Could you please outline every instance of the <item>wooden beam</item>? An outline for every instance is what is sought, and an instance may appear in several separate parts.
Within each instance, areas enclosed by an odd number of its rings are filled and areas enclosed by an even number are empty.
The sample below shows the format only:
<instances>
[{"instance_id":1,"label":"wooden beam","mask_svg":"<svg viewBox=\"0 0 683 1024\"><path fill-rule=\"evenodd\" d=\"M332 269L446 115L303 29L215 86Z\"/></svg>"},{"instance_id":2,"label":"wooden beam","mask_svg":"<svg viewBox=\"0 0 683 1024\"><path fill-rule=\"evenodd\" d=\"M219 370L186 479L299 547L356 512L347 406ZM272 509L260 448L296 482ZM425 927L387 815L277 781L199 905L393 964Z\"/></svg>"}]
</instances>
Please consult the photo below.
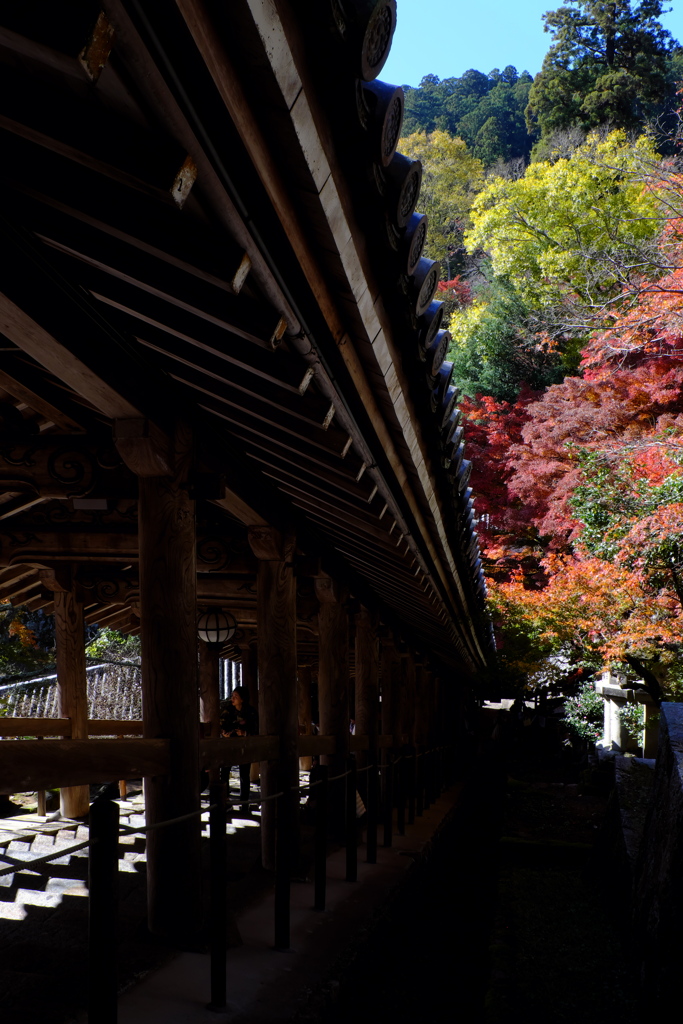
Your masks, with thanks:
<instances>
[{"instance_id":1,"label":"wooden beam","mask_svg":"<svg viewBox=\"0 0 683 1024\"><path fill-rule=\"evenodd\" d=\"M9 737L58 737L71 738L71 719L63 718L47 718L19 717L6 718L0 717L0 736ZM143 736L143 724L141 720L127 720L89 719L87 723L87 736L103 736L111 737L118 736Z\"/></svg>"},{"instance_id":2,"label":"wooden beam","mask_svg":"<svg viewBox=\"0 0 683 1024\"><path fill-rule=\"evenodd\" d=\"M143 736L143 722L136 720L109 720L100 719L98 720L88 720L88 736Z\"/></svg>"},{"instance_id":3,"label":"wooden beam","mask_svg":"<svg viewBox=\"0 0 683 1024\"><path fill-rule=\"evenodd\" d=\"M0 124L5 131L102 175L150 195L167 196L182 207L195 178L185 181L188 171L182 172L188 154L171 137L160 133L148 124L143 126L119 114L109 105L84 104L80 96L71 89L45 88L39 80L0 65L0 86L7 99L3 106Z\"/></svg>"},{"instance_id":4,"label":"wooden beam","mask_svg":"<svg viewBox=\"0 0 683 1024\"><path fill-rule=\"evenodd\" d=\"M0 373L0 387L52 423L62 431L69 433L82 431L83 427L73 418L44 396L44 388L34 375L32 376L28 367L15 359L8 358L9 354L3 353L3 363ZM62 399L70 406L72 405L65 394ZM53 398L55 388L50 388ZM89 415L83 410L84 416Z\"/></svg>"},{"instance_id":5,"label":"wooden beam","mask_svg":"<svg viewBox=\"0 0 683 1024\"><path fill-rule=\"evenodd\" d=\"M300 757L317 755L318 756L330 756L335 754L337 744L335 736L311 735L299 737L298 746L298 750Z\"/></svg>"},{"instance_id":6,"label":"wooden beam","mask_svg":"<svg viewBox=\"0 0 683 1024\"><path fill-rule=\"evenodd\" d=\"M39 182L42 191L38 193L20 182L15 183L23 221L41 235L91 254L108 251L109 241L127 254L126 264L139 255L166 265L221 289L237 294L245 281L251 264L243 249L223 234L221 238L207 226L203 230L195 219L191 229L175 215L175 210L165 203L156 203L148 197L141 198L127 188L124 195L118 195L116 186L98 187L98 202L93 203L91 195L73 195L74 206L61 202L50 181L43 177ZM43 190L52 189L51 195L45 195Z\"/></svg>"},{"instance_id":7,"label":"wooden beam","mask_svg":"<svg viewBox=\"0 0 683 1024\"><path fill-rule=\"evenodd\" d=\"M0 736L17 738L22 737L71 737L71 720L66 718L9 718L1 717L0 722Z\"/></svg>"},{"instance_id":8,"label":"wooden beam","mask_svg":"<svg viewBox=\"0 0 683 1024\"><path fill-rule=\"evenodd\" d=\"M116 418L134 417L139 415L139 411L62 344L6 295L0 293L0 330L15 344L60 379L66 383L109 417Z\"/></svg>"},{"instance_id":9,"label":"wooden beam","mask_svg":"<svg viewBox=\"0 0 683 1024\"><path fill-rule=\"evenodd\" d=\"M137 779L147 776L164 777L170 768L169 741L164 739L58 740L45 741L38 739L0 742L0 793L8 794L60 787L86 786L93 784L112 782L122 779Z\"/></svg>"},{"instance_id":10,"label":"wooden beam","mask_svg":"<svg viewBox=\"0 0 683 1024\"><path fill-rule=\"evenodd\" d=\"M75 224L65 234L65 228L47 233L42 226L37 231L39 237L53 250L55 262L72 276L76 275L91 291L117 305L120 309L138 317L166 320L176 309L185 311L195 318L195 329L202 330L201 323L207 322L228 330L237 336L271 350L280 345L286 325L277 311L252 300L245 295L238 296L201 276L187 273L187 269L162 260L116 239Z\"/></svg>"},{"instance_id":11,"label":"wooden beam","mask_svg":"<svg viewBox=\"0 0 683 1024\"><path fill-rule=\"evenodd\" d=\"M202 768L209 770L227 766L265 761L277 761L279 754L279 739L275 736L259 736L228 738L207 738L200 740L200 763Z\"/></svg>"}]
</instances>

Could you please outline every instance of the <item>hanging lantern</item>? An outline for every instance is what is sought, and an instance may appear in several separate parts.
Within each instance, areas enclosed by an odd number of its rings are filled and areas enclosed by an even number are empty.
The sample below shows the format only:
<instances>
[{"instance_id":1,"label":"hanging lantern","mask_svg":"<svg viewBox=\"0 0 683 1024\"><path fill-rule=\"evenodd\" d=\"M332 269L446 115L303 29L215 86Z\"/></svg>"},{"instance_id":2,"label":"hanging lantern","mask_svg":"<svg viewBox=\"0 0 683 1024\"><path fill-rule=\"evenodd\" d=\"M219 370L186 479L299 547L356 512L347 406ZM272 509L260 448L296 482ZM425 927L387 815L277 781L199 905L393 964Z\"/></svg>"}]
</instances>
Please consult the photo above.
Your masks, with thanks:
<instances>
[{"instance_id":1,"label":"hanging lantern","mask_svg":"<svg viewBox=\"0 0 683 1024\"><path fill-rule=\"evenodd\" d=\"M210 609L201 616L198 623L198 634L199 638L209 644L224 644L235 635L237 624L235 618L230 614L218 609Z\"/></svg>"}]
</instances>

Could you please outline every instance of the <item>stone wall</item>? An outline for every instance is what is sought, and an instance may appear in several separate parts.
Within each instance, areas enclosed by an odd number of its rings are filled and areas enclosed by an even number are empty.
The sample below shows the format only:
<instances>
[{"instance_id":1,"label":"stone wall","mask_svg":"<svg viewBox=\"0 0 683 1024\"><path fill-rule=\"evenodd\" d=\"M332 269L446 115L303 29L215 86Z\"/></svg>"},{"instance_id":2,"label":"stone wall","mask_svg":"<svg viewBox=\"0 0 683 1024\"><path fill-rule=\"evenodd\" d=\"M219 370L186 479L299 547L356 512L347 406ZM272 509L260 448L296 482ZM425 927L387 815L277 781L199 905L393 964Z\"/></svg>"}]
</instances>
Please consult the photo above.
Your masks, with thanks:
<instances>
[{"instance_id":1,"label":"stone wall","mask_svg":"<svg viewBox=\"0 0 683 1024\"><path fill-rule=\"evenodd\" d=\"M651 805L635 871L634 910L634 939L641 959L642 989L645 997L662 1008L679 1000L681 971L683 960L683 704L663 703L661 709L659 748L655 771Z\"/></svg>"}]
</instances>

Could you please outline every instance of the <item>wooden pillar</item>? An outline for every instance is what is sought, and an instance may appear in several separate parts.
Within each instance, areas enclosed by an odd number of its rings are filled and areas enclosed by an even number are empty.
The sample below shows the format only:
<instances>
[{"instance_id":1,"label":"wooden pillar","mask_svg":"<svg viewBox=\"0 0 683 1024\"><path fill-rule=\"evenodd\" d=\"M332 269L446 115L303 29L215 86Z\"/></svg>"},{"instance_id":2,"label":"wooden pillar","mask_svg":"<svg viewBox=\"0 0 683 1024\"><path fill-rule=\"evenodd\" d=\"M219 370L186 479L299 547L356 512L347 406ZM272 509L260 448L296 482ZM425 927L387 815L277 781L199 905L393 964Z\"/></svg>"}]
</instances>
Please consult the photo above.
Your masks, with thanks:
<instances>
[{"instance_id":1,"label":"wooden pillar","mask_svg":"<svg viewBox=\"0 0 683 1024\"><path fill-rule=\"evenodd\" d=\"M289 791L287 806L280 805L285 814L277 819L288 822L291 858L297 856L298 836L298 761L297 749L298 731L298 714L296 638L296 589L293 565L294 539L282 535L272 527L249 527L249 543L258 560L257 594L259 726L261 735L278 735L280 742L280 757L278 762L261 762L261 796L265 797L284 789ZM275 864L276 800L263 804L261 816L262 862L265 869L274 870Z\"/></svg>"},{"instance_id":2,"label":"wooden pillar","mask_svg":"<svg viewBox=\"0 0 683 1024\"><path fill-rule=\"evenodd\" d=\"M322 757L322 762L328 764L330 778L344 773L349 752L349 621L342 595L329 577L322 577L315 580L316 595L320 603L318 615L319 636L318 689L320 734L335 737L335 754ZM345 789L342 782L332 782L330 786L329 803L331 832L339 838L345 835Z\"/></svg>"},{"instance_id":3,"label":"wooden pillar","mask_svg":"<svg viewBox=\"0 0 683 1024\"><path fill-rule=\"evenodd\" d=\"M404 660L405 682L405 698L403 706L403 731L408 737L407 743L412 746L416 741L416 718L418 714L416 684L416 666L413 656L410 652Z\"/></svg>"},{"instance_id":4,"label":"wooden pillar","mask_svg":"<svg viewBox=\"0 0 683 1024\"><path fill-rule=\"evenodd\" d=\"M427 671L422 664L413 660L414 686L414 745L423 746L427 745L430 713L428 690Z\"/></svg>"},{"instance_id":5,"label":"wooden pillar","mask_svg":"<svg viewBox=\"0 0 683 1024\"><path fill-rule=\"evenodd\" d=\"M355 711L356 735L369 737L369 752L360 752L359 760L361 764L376 763L379 709L379 672L378 649L375 617L364 607L355 616L356 633L355 638Z\"/></svg>"},{"instance_id":6,"label":"wooden pillar","mask_svg":"<svg viewBox=\"0 0 683 1024\"><path fill-rule=\"evenodd\" d=\"M257 641L256 636L252 636L242 650L241 675L241 685L246 688L249 696L249 703L258 710L259 704L258 681L258 664ZM257 782L260 777L260 765L257 761L251 765L250 782Z\"/></svg>"},{"instance_id":7,"label":"wooden pillar","mask_svg":"<svg viewBox=\"0 0 683 1024\"><path fill-rule=\"evenodd\" d=\"M77 597L72 588L54 591L54 607L59 715L71 719L71 739L86 739L88 735L87 727L88 715L83 604ZM90 806L88 785L61 788L60 796L61 812L64 817L75 818L88 814Z\"/></svg>"},{"instance_id":8,"label":"wooden pillar","mask_svg":"<svg viewBox=\"0 0 683 1024\"><path fill-rule=\"evenodd\" d=\"M220 645L209 644L202 640L198 640L199 668L200 718L204 726L203 733L205 737L217 738L220 734L219 724L220 714Z\"/></svg>"},{"instance_id":9,"label":"wooden pillar","mask_svg":"<svg viewBox=\"0 0 683 1024\"><path fill-rule=\"evenodd\" d=\"M395 662L395 653L392 638L382 636L380 643L380 676L381 698L381 735L392 735L393 723L392 713L395 696L394 695L393 666Z\"/></svg>"},{"instance_id":10,"label":"wooden pillar","mask_svg":"<svg viewBox=\"0 0 683 1024\"><path fill-rule=\"evenodd\" d=\"M303 665L298 667L298 723L299 735L311 736L312 716L312 703L311 696L312 674L310 665ZM299 766L302 771L310 771L312 759L310 755L299 758Z\"/></svg>"},{"instance_id":11,"label":"wooden pillar","mask_svg":"<svg viewBox=\"0 0 683 1024\"><path fill-rule=\"evenodd\" d=\"M349 751L349 670L348 647L349 626L348 615L339 591L329 577L315 579L316 594L320 603L318 616L319 632L319 656L318 689L320 728L321 735L335 736L336 750L334 755L325 756L324 760L330 768L330 776L344 771Z\"/></svg>"},{"instance_id":12,"label":"wooden pillar","mask_svg":"<svg viewBox=\"0 0 683 1024\"><path fill-rule=\"evenodd\" d=\"M258 687L258 663L257 640L256 636L252 636L246 646L242 649L242 684L247 690L249 697L249 702L254 708L258 708L259 704Z\"/></svg>"},{"instance_id":13,"label":"wooden pillar","mask_svg":"<svg viewBox=\"0 0 683 1024\"><path fill-rule=\"evenodd\" d=\"M145 779L145 800L148 825L196 812L200 807L199 782L198 725L199 720L196 591L195 512L188 485L191 463L191 435L179 428L172 457L173 475L139 477L139 552L142 664L143 736L170 739L170 773ZM200 819L198 815L182 823L147 833L148 924L151 931L187 948L196 942L201 916Z\"/></svg>"}]
</instances>

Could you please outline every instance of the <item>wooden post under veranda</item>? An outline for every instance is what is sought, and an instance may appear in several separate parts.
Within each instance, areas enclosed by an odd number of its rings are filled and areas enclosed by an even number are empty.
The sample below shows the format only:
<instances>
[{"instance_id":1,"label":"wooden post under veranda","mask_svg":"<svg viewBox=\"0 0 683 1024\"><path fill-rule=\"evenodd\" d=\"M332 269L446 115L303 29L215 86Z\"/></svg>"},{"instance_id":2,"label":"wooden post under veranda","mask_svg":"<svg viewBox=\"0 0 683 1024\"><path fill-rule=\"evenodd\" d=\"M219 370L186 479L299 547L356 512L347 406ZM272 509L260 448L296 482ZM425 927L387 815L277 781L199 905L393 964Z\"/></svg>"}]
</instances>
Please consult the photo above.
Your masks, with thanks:
<instances>
[{"instance_id":1,"label":"wooden post under veranda","mask_svg":"<svg viewBox=\"0 0 683 1024\"><path fill-rule=\"evenodd\" d=\"M71 739L88 739L87 685L83 604L72 587L54 590L54 606L59 716L71 720ZM61 814L66 817L75 818L87 815L90 808L89 785L61 788L60 799Z\"/></svg>"},{"instance_id":2,"label":"wooden post under veranda","mask_svg":"<svg viewBox=\"0 0 683 1024\"><path fill-rule=\"evenodd\" d=\"M193 813L200 809L198 724L199 720L196 595L195 508L187 487L191 469L192 438L188 430L178 427L174 440L172 476L139 476L139 543L143 721L144 737L170 739L170 763L168 775L144 778L147 825ZM201 819L197 816L173 826L147 833L148 924L151 931L187 949L195 945L201 922Z\"/></svg>"}]
</instances>

